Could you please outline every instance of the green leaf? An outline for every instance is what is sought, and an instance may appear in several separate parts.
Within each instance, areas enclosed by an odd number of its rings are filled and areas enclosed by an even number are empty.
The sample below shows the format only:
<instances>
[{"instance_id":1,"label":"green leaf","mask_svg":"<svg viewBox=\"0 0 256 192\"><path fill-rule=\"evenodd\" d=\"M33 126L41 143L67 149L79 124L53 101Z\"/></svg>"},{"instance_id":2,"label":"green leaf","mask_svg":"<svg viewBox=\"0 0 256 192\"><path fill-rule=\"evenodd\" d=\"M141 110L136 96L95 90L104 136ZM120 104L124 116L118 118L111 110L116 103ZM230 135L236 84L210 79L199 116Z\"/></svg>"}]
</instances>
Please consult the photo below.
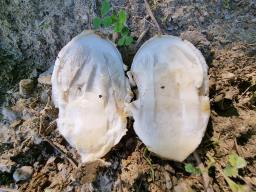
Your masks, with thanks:
<instances>
[{"instance_id":1,"label":"green leaf","mask_svg":"<svg viewBox=\"0 0 256 192\"><path fill-rule=\"evenodd\" d=\"M234 177L238 176L238 169L230 165L226 165L228 166L224 169L224 174L228 177Z\"/></svg>"},{"instance_id":2,"label":"green leaf","mask_svg":"<svg viewBox=\"0 0 256 192\"><path fill-rule=\"evenodd\" d=\"M113 23L117 22L117 16L114 14L112 15L111 16Z\"/></svg>"},{"instance_id":3,"label":"green leaf","mask_svg":"<svg viewBox=\"0 0 256 192\"><path fill-rule=\"evenodd\" d=\"M110 16L105 16L107 17L103 18L102 24L106 27L108 27L112 25L112 17Z\"/></svg>"},{"instance_id":4,"label":"green leaf","mask_svg":"<svg viewBox=\"0 0 256 192\"><path fill-rule=\"evenodd\" d=\"M101 10L101 15L103 16L107 15L111 8L111 6L108 0L104 0L102 3Z\"/></svg>"},{"instance_id":5,"label":"green leaf","mask_svg":"<svg viewBox=\"0 0 256 192\"><path fill-rule=\"evenodd\" d=\"M225 177L225 179L227 182L229 186L232 191L233 192L244 192L248 191L248 186L244 185L241 185L237 184L229 178L227 177Z\"/></svg>"},{"instance_id":6,"label":"green leaf","mask_svg":"<svg viewBox=\"0 0 256 192\"><path fill-rule=\"evenodd\" d=\"M124 46L125 44L125 37L121 37L118 41L118 46Z\"/></svg>"},{"instance_id":7,"label":"green leaf","mask_svg":"<svg viewBox=\"0 0 256 192\"><path fill-rule=\"evenodd\" d=\"M133 37L129 36L126 36L125 41L125 45L129 46L130 45L133 43Z\"/></svg>"},{"instance_id":8,"label":"green leaf","mask_svg":"<svg viewBox=\"0 0 256 192\"><path fill-rule=\"evenodd\" d=\"M191 163L187 163L186 162L185 167L186 172L191 173L193 173L195 168L194 167Z\"/></svg>"},{"instance_id":9,"label":"green leaf","mask_svg":"<svg viewBox=\"0 0 256 192\"><path fill-rule=\"evenodd\" d=\"M125 24L127 19L127 15L125 10L120 10L118 13L118 19L119 21L118 22L124 25Z\"/></svg>"},{"instance_id":10,"label":"green leaf","mask_svg":"<svg viewBox=\"0 0 256 192\"><path fill-rule=\"evenodd\" d=\"M99 17L95 17L93 20L93 25L95 29L99 28L101 24L102 21L101 20Z\"/></svg>"},{"instance_id":11,"label":"green leaf","mask_svg":"<svg viewBox=\"0 0 256 192\"><path fill-rule=\"evenodd\" d=\"M123 25L121 23L117 22L116 24L115 22L114 30L115 32L120 33L122 31L123 27Z\"/></svg>"},{"instance_id":12,"label":"green leaf","mask_svg":"<svg viewBox=\"0 0 256 192\"><path fill-rule=\"evenodd\" d=\"M122 35L127 35L128 36L129 35L129 31L128 27L123 27L122 31Z\"/></svg>"},{"instance_id":13,"label":"green leaf","mask_svg":"<svg viewBox=\"0 0 256 192\"><path fill-rule=\"evenodd\" d=\"M186 172L193 174L199 175L200 173L201 175L201 170L197 167L193 167L195 166L190 163L186 163L188 164L185 164L185 168Z\"/></svg>"},{"instance_id":14,"label":"green leaf","mask_svg":"<svg viewBox=\"0 0 256 192\"><path fill-rule=\"evenodd\" d=\"M228 158L228 160L230 164L231 165L236 168L238 169L240 168L244 168L247 164L247 162L241 157L236 154L232 153L234 154L230 154Z\"/></svg>"}]
</instances>

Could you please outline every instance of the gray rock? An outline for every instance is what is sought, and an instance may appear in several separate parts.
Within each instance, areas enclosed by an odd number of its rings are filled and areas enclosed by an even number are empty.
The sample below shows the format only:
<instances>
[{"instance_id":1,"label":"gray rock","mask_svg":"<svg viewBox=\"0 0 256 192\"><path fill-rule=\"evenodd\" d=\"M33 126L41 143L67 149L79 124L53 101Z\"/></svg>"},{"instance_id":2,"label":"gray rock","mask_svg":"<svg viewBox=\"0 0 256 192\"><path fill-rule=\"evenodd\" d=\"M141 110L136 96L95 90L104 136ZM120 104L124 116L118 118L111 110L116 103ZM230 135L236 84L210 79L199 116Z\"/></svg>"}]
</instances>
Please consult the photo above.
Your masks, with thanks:
<instances>
[{"instance_id":1,"label":"gray rock","mask_svg":"<svg viewBox=\"0 0 256 192\"><path fill-rule=\"evenodd\" d=\"M43 73L39 75L38 82L39 84L46 85L51 85L51 76L53 72L54 65L52 65L48 70Z\"/></svg>"},{"instance_id":2,"label":"gray rock","mask_svg":"<svg viewBox=\"0 0 256 192\"><path fill-rule=\"evenodd\" d=\"M1 1L0 22L0 64L1 68L0 73L0 78L1 84L0 91L0 95L4 93L21 79L27 78L31 73L34 78L33 70L44 71L54 62L60 49L73 37L85 29L89 29L89 19L91 19L96 15L93 10L96 6L96 1L90 1L86 0L76 1L72 0L58 1L47 0L41 1L28 0L20 1L15 0L11 1Z\"/></svg>"},{"instance_id":3,"label":"gray rock","mask_svg":"<svg viewBox=\"0 0 256 192\"><path fill-rule=\"evenodd\" d=\"M9 159L0 159L0 171L2 172L6 172L10 173L13 167L16 163L12 161Z\"/></svg>"},{"instance_id":4,"label":"gray rock","mask_svg":"<svg viewBox=\"0 0 256 192\"><path fill-rule=\"evenodd\" d=\"M49 76L47 75L52 75L54 67L54 65L50 65L52 66L47 70L38 76L40 77Z\"/></svg>"},{"instance_id":5,"label":"gray rock","mask_svg":"<svg viewBox=\"0 0 256 192\"><path fill-rule=\"evenodd\" d=\"M25 181L31 178L31 177L33 173L33 168L30 166L23 166L23 167L16 169L14 173L13 174L13 178L16 182L21 181Z\"/></svg>"},{"instance_id":6,"label":"gray rock","mask_svg":"<svg viewBox=\"0 0 256 192\"><path fill-rule=\"evenodd\" d=\"M21 95L26 97L26 96L30 95L33 91L34 87L34 81L30 79L24 79L20 81L19 86L19 91Z\"/></svg>"},{"instance_id":7,"label":"gray rock","mask_svg":"<svg viewBox=\"0 0 256 192\"><path fill-rule=\"evenodd\" d=\"M2 111L3 118L9 121L13 121L17 119L17 115L11 110L5 107L4 108L3 106Z\"/></svg>"},{"instance_id":8,"label":"gray rock","mask_svg":"<svg viewBox=\"0 0 256 192\"><path fill-rule=\"evenodd\" d=\"M46 75L48 76L42 76L38 78L38 83L44 85L51 85L51 75Z\"/></svg>"}]
</instances>

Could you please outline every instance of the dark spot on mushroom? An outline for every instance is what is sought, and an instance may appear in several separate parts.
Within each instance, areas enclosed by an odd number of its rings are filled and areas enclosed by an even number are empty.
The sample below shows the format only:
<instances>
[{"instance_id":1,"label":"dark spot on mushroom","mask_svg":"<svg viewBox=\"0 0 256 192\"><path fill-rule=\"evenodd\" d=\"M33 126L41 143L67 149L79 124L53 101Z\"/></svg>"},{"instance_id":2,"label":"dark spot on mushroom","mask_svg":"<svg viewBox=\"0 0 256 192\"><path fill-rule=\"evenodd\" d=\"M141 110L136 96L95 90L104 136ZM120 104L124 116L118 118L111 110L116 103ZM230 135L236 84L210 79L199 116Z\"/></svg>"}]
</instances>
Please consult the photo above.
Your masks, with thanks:
<instances>
[{"instance_id":1,"label":"dark spot on mushroom","mask_svg":"<svg viewBox=\"0 0 256 192\"><path fill-rule=\"evenodd\" d=\"M78 87L78 89L80 92L82 88L80 87Z\"/></svg>"},{"instance_id":2,"label":"dark spot on mushroom","mask_svg":"<svg viewBox=\"0 0 256 192\"><path fill-rule=\"evenodd\" d=\"M164 89L165 87L166 86L161 86L161 89Z\"/></svg>"},{"instance_id":3,"label":"dark spot on mushroom","mask_svg":"<svg viewBox=\"0 0 256 192\"><path fill-rule=\"evenodd\" d=\"M99 98L102 98L102 95L99 95Z\"/></svg>"}]
</instances>

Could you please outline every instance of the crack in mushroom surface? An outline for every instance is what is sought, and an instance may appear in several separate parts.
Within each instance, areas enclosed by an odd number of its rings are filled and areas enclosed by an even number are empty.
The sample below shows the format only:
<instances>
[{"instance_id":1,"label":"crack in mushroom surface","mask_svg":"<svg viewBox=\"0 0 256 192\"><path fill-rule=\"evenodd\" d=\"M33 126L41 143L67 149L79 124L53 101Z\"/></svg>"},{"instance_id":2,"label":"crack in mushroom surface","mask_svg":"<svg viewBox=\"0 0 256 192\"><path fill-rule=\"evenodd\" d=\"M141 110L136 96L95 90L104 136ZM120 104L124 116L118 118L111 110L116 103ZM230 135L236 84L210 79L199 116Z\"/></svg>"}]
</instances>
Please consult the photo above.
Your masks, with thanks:
<instances>
[{"instance_id":1,"label":"crack in mushroom surface","mask_svg":"<svg viewBox=\"0 0 256 192\"><path fill-rule=\"evenodd\" d=\"M57 122L59 131L67 140L71 145L77 149L81 156L83 162L89 162L99 159L109 152L112 147L118 143L127 130L126 128L127 120L126 104L129 100L131 93L128 80L125 76L123 66L123 62L120 53L112 42L101 38L91 31L85 31L74 38L60 51L56 60L52 77L52 90L54 105L59 108L59 116Z\"/></svg>"},{"instance_id":2,"label":"crack in mushroom surface","mask_svg":"<svg viewBox=\"0 0 256 192\"><path fill-rule=\"evenodd\" d=\"M206 129L210 113L208 90L208 78L207 73L208 67L200 51L189 42L173 36L161 35L152 38L144 43L135 56L128 76L131 80L131 84L135 84L138 88L137 99L130 104L130 111L135 121L134 128L136 133L149 150L164 158L178 161L182 161L197 148L201 141Z\"/></svg>"}]
</instances>

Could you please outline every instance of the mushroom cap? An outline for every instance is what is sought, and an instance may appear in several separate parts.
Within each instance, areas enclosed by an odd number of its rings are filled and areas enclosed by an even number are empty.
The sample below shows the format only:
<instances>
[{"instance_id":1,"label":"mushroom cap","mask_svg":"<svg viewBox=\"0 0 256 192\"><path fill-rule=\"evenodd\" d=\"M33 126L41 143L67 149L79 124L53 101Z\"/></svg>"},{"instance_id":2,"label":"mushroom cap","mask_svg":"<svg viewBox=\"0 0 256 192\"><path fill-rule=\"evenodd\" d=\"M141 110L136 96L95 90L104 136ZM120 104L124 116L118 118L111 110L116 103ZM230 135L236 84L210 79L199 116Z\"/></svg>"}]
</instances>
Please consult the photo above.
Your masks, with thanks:
<instances>
[{"instance_id":1,"label":"mushroom cap","mask_svg":"<svg viewBox=\"0 0 256 192\"><path fill-rule=\"evenodd\" d=\"M74 38L60 51L56 60L52 77L52 90L54 105L59 108L59 116L57 121L59 130L69 143L77 149L81 156L83 162L93 161L101 158L115 145L119 142L122 137L126 132L127 114L125 107L129 97L130 91L129 85L124 73L123 62L120 53L110 41L102 39L91 31L85 31Z\"/></svg>"},{"instance_id":2,"label":"mushroom cap","mask_svg":"<svg viewBox=\"0 0 256 192\"><path fill-rule=\"evenodd\" d=\"M201 141L207 126L210 113L208 91L208 81L207 72L208 68L204 58L199 50L197 49L189 42L173 36L161 35L152 38L145 43L136 54L131 67L131 73L138 88L137 100L133 101L130 105L130 109L135 121L134 128L136 133L149 150L164 158L178 161L182 161L197 148Z\"/></svg>"}]
</instances>

